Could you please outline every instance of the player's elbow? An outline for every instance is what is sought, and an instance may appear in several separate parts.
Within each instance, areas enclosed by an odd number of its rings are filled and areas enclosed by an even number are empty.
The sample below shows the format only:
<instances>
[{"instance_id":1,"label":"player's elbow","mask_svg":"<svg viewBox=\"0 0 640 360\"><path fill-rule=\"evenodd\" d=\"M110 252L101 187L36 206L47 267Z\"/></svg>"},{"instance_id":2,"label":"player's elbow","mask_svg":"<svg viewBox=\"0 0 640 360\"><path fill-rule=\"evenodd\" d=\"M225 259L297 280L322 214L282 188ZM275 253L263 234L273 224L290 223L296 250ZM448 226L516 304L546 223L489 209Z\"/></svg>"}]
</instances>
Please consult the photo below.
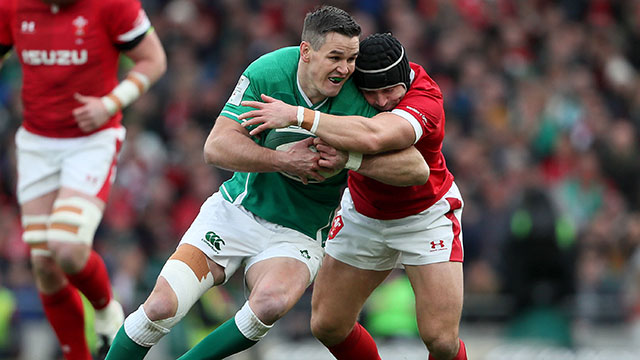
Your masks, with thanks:
<instances>
[{"instance_id":1,"label":"player's elbow","mask_svg":"<svg viewBox=\"0 0 640 360\"><path fill-rule=\"evenodd\" d=\"M423 185L427 183L430 175L430 170L429 166L425 163L414 172L412 181L414 182L413 186L416 186Z\"/></svg>"},{"instance_id":2,"label":"player's elbow","mask_svg":"<svg viewBox=\"0 0 640 360\"><path fill-rule=\"evenodd\" d=\"M426 172L420 171L414 171L407 173L405 177L397 183L393 185L401 187L416 186L420 186L426 184L428 180L429 176L429 171L428 168Z\"/></svg>"},{"instance_id":3,"label":"player's elbow","mask_svg":"<svg viewBox=\"0 0 640 360\"><path fill-rule=\"evenodd\" d=\"M209 138L205 143L203 151L204 159L205 163L211 165L217 165L220 161L220 156L221 152L216 149L216 144L214 139Z\"/></svg>"},{"instance_id":4,"label":"player's elbow","mask_svg":"<svg viewBox=\"0 0 640 360\"><path fill-rule=\"evenodd\" d=\"M205 163L209 165L213 165L215 160L214 158L214 154L212 154L212 152L208 150L206 146L205 147L203 153Z\"/></svg>"},{"instance_id":5,"label":"player's elbow","mask_svg":"<svg viewBox=\"0 0 640 360\"><path fill-rule=\"evenodd\" d=\"M426 184L428 180L430 175L430 171L429 166L425 163L424 163L408 168L404 175L396 186L400 186L404 187L409 186L420 186Z\"/></svg>"},{"instance_id":6,"label":"player's elbow","mask_svg":"<svg viewBox=\"0 0 640 360\"><path fill-rule=\"evenodd\" d=\"M206 164L216 166L220 164L220 160L221 160L219 155L220 153L209 148L205 147L204 152L204 160Z\"/></svg>"},{"instance_id":7,"label":"player's elbow","mask_svg":"<svg viewBox=\"0 0 640 360\"><path fill-rule=\"evenodd\" d=\"M151 78L155 81L165 74L167 70L167 55L159 39L155 33L153 33L143 39L144 45L141 43L142 48L140 56L140 61L144 62L149 64L152 70Z\"/></svg>"},{"instance_id":8,"label":"player's elbow","mask_svg":"<svg viewBox=\"0 0 640 360\"><path fill-rule=\"evenodd\" d=\"M152 78L156 80L165 74L167 70L167 59L166 54L161 47L155 51L153 56L148 59L152 62L153 73Z\"/></svg>"},{"instance_id":9,"label":"player's elbow","mask_svg":"<svg viewBox=\"0 0 640 360\"><path fill-rule=\"evenodd\" d=\"M165 74L167 70L167 59L166 55L164 51L162 51L157 60L157 68L159 73L159 77Z\"/></svg>"}]
</instances>

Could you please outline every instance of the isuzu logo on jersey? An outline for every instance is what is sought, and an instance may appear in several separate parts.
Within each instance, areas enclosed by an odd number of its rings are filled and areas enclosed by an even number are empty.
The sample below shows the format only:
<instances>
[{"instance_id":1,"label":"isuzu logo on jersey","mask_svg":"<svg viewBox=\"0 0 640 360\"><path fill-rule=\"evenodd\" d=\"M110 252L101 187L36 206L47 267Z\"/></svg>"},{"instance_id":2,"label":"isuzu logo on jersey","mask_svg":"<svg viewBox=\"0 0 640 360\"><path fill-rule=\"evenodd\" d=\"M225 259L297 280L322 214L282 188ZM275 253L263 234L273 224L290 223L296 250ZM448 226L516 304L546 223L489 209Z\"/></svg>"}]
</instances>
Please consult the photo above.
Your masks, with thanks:
<instances>
[{"instance_id":1,"label":"isuzu logo on jersey","mask_svg":"<svg viewBox=\"0 0 640 360\"><path fill-rule=\"evenodd\" d=\"M23 50L21 54L24 65L25 64L37 66L40 65L45 65L49 66L56 65L64 66L75 65L82 65L86 63L88 58L88 52L85 48L81 50Z\"/></svg>"}]
</instances>

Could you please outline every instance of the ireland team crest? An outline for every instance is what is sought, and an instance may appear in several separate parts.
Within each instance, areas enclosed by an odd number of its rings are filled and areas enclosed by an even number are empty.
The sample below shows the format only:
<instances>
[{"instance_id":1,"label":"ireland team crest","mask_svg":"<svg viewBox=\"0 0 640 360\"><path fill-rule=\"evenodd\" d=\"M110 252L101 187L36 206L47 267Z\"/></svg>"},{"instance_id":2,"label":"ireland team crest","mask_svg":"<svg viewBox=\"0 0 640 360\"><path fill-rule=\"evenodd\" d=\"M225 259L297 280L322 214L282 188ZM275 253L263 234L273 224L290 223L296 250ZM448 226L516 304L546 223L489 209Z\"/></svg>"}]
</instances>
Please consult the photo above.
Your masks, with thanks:
<instances>
[{"instance_id":1,"label":"ireland team crest","mask_svg":"<svg viewBox=\"0 0 640 360\"><path fill-rule=\"evenodd\" d=\"M219 253L224 245L226 245L223 239L218 236L215 232L211 231L210 231L205 234L204 239L200 239L204 242L216 253Z\"/></svg>"}]
</instances>

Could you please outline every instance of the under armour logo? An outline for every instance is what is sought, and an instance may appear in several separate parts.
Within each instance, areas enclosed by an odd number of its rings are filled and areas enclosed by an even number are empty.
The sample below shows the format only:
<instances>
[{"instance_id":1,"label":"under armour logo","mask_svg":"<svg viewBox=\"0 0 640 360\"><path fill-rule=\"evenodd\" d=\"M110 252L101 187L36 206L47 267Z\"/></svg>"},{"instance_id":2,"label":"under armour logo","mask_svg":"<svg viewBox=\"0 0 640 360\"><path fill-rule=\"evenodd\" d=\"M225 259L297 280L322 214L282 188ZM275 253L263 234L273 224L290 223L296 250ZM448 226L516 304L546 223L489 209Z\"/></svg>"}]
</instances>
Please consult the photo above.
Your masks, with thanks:
<instances>
[{"instance_id":1,"label":"under armour logo","mask_svg":"<svg viewBox=\"0 0 640 360\"><path fill-rule=\"evenodd\" d=\"M21 24L21 32L24 33L34 33L35 31L35 22L33 21L22 21Z\"/></svg>"},{"instance_id":2,"label":"under armour logo","mask_svg":"<svg viewBox=\"0 0 640 360\"><path fill-rule=\"evenodd\" d=\"M431 249L436 249L436 246L440 246L440 248L444 248L445 247L444 240L439 240L438 242L434 241L432 241L430 242L431 246Z\"/></svg>"}]
</instances>

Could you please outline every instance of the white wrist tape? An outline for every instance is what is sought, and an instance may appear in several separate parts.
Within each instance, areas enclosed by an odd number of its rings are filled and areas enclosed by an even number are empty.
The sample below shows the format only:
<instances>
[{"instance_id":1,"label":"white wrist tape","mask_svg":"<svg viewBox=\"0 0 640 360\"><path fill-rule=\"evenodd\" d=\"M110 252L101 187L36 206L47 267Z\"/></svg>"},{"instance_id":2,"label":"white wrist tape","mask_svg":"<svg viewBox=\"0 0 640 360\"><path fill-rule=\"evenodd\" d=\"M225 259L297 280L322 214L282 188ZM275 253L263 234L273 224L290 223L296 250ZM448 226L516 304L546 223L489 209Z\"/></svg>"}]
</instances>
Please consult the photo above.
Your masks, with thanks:
<instances>
[{"instance_id":1,"label":"white wrist tape","mask_svg":"<svg viewBox=\"0 0 640 360\"><path fill-rule=\"evenodd\" d=\"M310 129L310 131L312 134L316 134L317 129L318 129L320 118L321 113L318 111L314 111L314 116L313 123Z\"/></svg>"},{"instance_id":2,"label":"white wrist tape","mask_svg":"<svg viewBox=\"0 0 640 360\"><path fill-rule=\"evenodd\" d=\"M141 95L148 90L150 83L149 79L145 74L133 71L128 74L128 77L119 84L107 95L102 97L101 100L111 116L121 109L127 106L137 99Z\"/></svg>"},{"instance_id":3,"label":"white wrist tape","mask_svg":"<svg viewBox=\"0 0 640 360\"><path fill-rule=\"evenodd\" d=\"M302 125L304 118L304 107L300 106L298 106L297 109L296 120L297 118L297 126L302 127Z\"/></svg>"},{"instance_id":4,"label":"white wrist tape","mask_svg":"<svg viewBox=\"0 0 640 360\"><path fill-rule=\"evenodd\" d=\"M345 163L345 168L350 170L357 171L360 167L362 163L363 158L363 154L361 153L353 152L349 152L349 156L346 165Z\"/></svg>"}]
</instances>

